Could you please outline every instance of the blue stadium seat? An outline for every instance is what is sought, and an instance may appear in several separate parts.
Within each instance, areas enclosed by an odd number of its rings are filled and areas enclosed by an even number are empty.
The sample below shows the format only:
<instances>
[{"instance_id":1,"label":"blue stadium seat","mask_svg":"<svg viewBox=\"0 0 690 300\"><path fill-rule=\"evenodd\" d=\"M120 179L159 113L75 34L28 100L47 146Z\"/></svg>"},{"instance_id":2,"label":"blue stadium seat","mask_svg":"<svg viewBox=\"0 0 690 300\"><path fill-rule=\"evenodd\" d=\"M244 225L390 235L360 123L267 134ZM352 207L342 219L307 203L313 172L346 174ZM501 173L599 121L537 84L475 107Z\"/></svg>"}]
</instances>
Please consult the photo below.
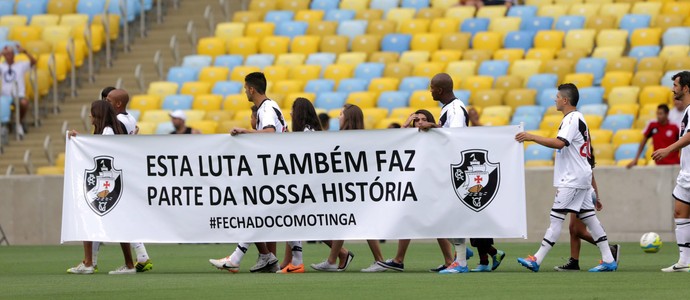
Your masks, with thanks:
<instances>
[{"instance_id":1,"label":"blue stadium seat","mask_svg":"<svg viewBox=\"0 0 690 300\"><path fill-rule=\"evenodd\" d=\"M89 21L90 23L95 15L103 14L104 9L105 11L106 1L104 0L78 0L76 8L76 12L80 14L85 14L89 16Z\"/></svg>"},{"instance_id":2,"label":"blue stadium seat","mask_svg":"<svg viewBox=\"0 0 690 300\"><path fill-rule=\"evenodd\" d=\"M199 72L199 69L192 67L187 67L181 66L183 67L171 67L168 71L166 80L168 81L177 83L179 88L186 82L197 81Z\"/></svg>"},{"instance_id":3,"label":"blue stadium seat","mask_svg":"<svg viewBox=\"0 0 690 300\"><path fill-rule=\"evenodd\" d=\"M334 10L338 9L340 4L340 0L312 0L310 4L310 9L315 10L321 10L325 11Z\"/></svg>"},{"instance_id":4,"label":"blue stadium seat","mask_svg":"<svg viewBox=\"0 0 690 300\"><path fill-rule=\"evenodd\" d=\"M7 27L0 27L0 41L4 41L8 40L9 34L10 29Z\"/></svg>"},{"instance_id":5,"label":"blue stadium seat","mask_svg":"<svg viewBox=\"0 0 690 300\"><path fill-rule=\"evenodd\" d=\"M370 80L376 78L383 77L383 72L385 68L385 64L381 63L363 63L356 66L354 73L354 77L364 79Z\"/></svg>"},{"instance_id":6,"label":"blue stadium seat","mask_svg":"<svg viewBox=\"0 0 690 300\"><path fill-rule=\"evenodd\" d=\"M0 1L0 16L10 15L14 14L14 1Z\"/></svg>"},{"instance_id":7,"label":"blue stadium seat","mask_svg":"<svg viewBox=\"0 0 690 300\"><path fill-rule=\"evenodd\" d=\"M674 82L672 78L672 77L680 71L682 70L672 70L664 73L664 74L660 80L660 85L663 86L668 87L672 87ZM0 48L1 50L1 46Z\"/></svg>"},{"instance_id":8,"label":"blue stadium seat","mask_svg":"<svg viewBox=\"0 0 690 300\"><path fill-rule=\"evenodd\" d=\"M626 143L628 144L623 144L619 145L614 154L614 157L616 161L620 160L629 159L633 159L635 156L639 147L639 143ZM644 156L646 152L646 144L645 146L639 157L640 158L644 158Z\"/></svg>"},{"instance_id":9,"label":"blue stadium seat","mask_svg":"<svg viewBox=\"0 0 690 300\"><path fill-rule=\"evenodd\" d=\"M646 14L625 14L621 20L618 28L623 29L628 31L628 38L630 39L634 30L640 28L649 28L651 20L651 16Z\"/></svg>"},{"instance_id":10,"label":"blue stadium seat","mask_svg":"<svg viewBox=\"0 0 690 300\"><path fill-rule=\"evenodd\" d=\"M322 74L325 69L326 69L328 65L334 64L336 59L336 54L332 53L311 53L307 58L305 64L308 65L320 65L322 70Z\"/></svg>"},{"instance_id":11,"label":"blue stadium seat","mask_svg":"<svg viewBox=\"0 0 690 300\"><path fill-rule=\"evenodd\" d=\"M19 0L16 4L15 9L17 15L23 15L27 16L27 21L30 22L33 15L46 14L47 6L47 0Z\"/></svg>"},{"instance_id":12,"label":"blue stadium seat","mask_svg":"<svg viewBox=\"0 0 690 300\"><path fill-rule=\"evenodd\" d=\"M315 106L316 108L328 110L342 108L349 94L345 92L322 92L316 97L315 102Z\"/></svg>"},{"instance_id":13,"label":"blue stadium seat","mask_svg":"<svg viewBox=\"0 0 690 300\"><path fill-rule=\"evenodd\" d=\"M242 55L221 55L216 57L214 62L214 66L220 66L228 68L231 73L236 66L240 66L243 64L244 58Z\"/></svg>"},{"instance_id":14,"label":"blue stadium seat","mask_svg":"<svg viewBox=\"0 0 690 300\"><path fill-rule=\"evenodd\" d=\"M243 87L243 83L235 81L219 81L214 84L211 93L225 96L233 94L241 94Z\"/></svg>"},{"instance_id":15,"label":"blue stadium seat","mask_svg":"<svg viewBox=\"0 0 690 300\"><path fill-rule=\"evenodd\" d=\"M214 59L210 56L206 55L188 55L183 58L183 61L181 65L182 66L187 67L191 67L199 69L212 65L211 64L213 60Z\"/></svg>"},{"instance_id":16,"label":"blue stadium seat","mask_svg":"<svg viewBox=\"0 0 690 300\"><path fill-rule=\"evenodd\" d=\"M430 7L430 1L428 0L402 0L401 4L400 6L404 8L413 8L417 10L421 9L422 8L426 8Z\"/></svg>"},{"instance_id":17,"label":"blue stadium seat","mask_svg":"<svg viewBox=\"0 0 690 300\"><path fill-rule=\"evenodd\" d=\"M603 104L603 100L604 88L600 87L587 87L583 88L578 88L579 93L579 97L578 106L579 107L586 105L597 104Z\"/></svg>"},{"instance_id":18,"label":"blue stadium seat","mask_svg":"<svg viewBox=\"0 0 690 300\"><path fill-rule=\"evenodd\" d=\"M255 54L247 56L246 60L244 64L246 66L255 66L260 68L261 69L265 68L265 67L273 65L274 59L275 59L274 55L270 54Z\"/></svg>"},{"instance_id":19,"label":"blue stadium seat","mask_svg":"<svg viewBox=\"0 0 690 300\"><path fill-rule=\"evenodd\" d=\"M598 115L604 117L605 117L608 109L608 105L601 103L603 104L589 104L581 105L581 107L578 103L578 109L582 114L589 115Z\"/></svg>"},{"instance_id":20,"label":"blue stadium seat","mask_svg":"<svg viewBox=\"0 0 690 300\"><path fill-rule=\"evenodd\" d=\"M430 81L429 78L423 77L404 77L400 83L398 91L402 91L413 92L419 90L428 90Z\"/></svg>"},{"instance_id":21,"label":"blue stadium seat","mask_svg":"<svg viewBox=\"0 0 690 300\"><path fill-rule=\"evenodd\" d=\"M155 134L163 135L164 134L169 134L174 131L175 131L174 124L173 126L172 122L163 122L158 124L156 128Z\"/></svg>"},{"instance_id":22,"label":"blue stadium seat","mask_svg":"<svg viewBox=\"0 0 690 300\"><path fill-rule=\"evenodd\" d=\"M307 82L304 88L304 92L310 93L314 93L318 95L318 94L326 92L333 92L335 85L335 81L328 79L314 79L316 80L311 80Z\"/></svg>"},{"instance_id":23,"label":"blue stadium seat","mask_svg":"<svg viewBox=\"0 0 690 300\"><path fill-rule=\"evenodd\" d=\"M559 17L555 25L554 29L559 30L566 32L573 29L580 29L584 28L586 17L578 15L569 15L567 16L563 16Z\"/></svg>"},{"instance_id":24,"label":"blue stadium seat","mask_svg":"<svg viewBox=\"0 0 690 300\"><path fill-rule=\"evenodd\" d=\"M520 116L531 116L536 117L540 122L542 118L545 111L546 111L546 107L542 106L530 105L525 105L523 106L518 106L515 110L513 117Z\"/></svg>"},{"instance_id":25,"label":"blue stadium seat","mask_svg":"<svg viewBox=\"0 0 690 300\"><path fill-rule=\"evenodd\" d=\"M522 19L520 26L520 31L531 31L536 32L542 30L551 30L553 23L553 18L549 17L528 17Z\"/></svg>"},{"instance_id":26,"label":"blue stadium seat","mask_svg":"<svg viewBox=\"0 0 690 300\"><path fill-rule=\"evenodd\" d=\"M382 10L384 17L388 12L388 11L394 8L398 7L399 0L371 0L370 5L369 3L369 8L372 9Z\"/></svg>"},{"instance_id":27,"label":"blue stadium seat","mask_svg":"<svg viewBox=\"0 0 690 300\"><path fill-rule=\"evenodd\" d=\"M454 95L455 93L456 98L463 102L466 106L469 104L469 100L471 95L471 92L468 90L454 90Z\"/></svg>"},{"instance_id":28,"label":"blue stadium seat","mask_svg":"<svg viewBox=\"0 0 690 300\"><path fill-rule=\"evenodd\" d=\"M609 115L605 117L600 128L603 129L607 129L615 132L620 129L628 129L632 127L634 119L634 116L630 115L624 115Z\"/></svg>"},{"instance_id":29,"label":"blue stadium seat","mask_svg":"<svg viewBox=\"0 0 690 300\"><path fill-rule=\"evenodd\" d=\"M335 9L336 10L332 10L326 11L324 18L324 21L335 21L340 22L348 20L353 20L355 16L355 11L351 10L347 10Z\"/></svg>"},{"instance_id":30,"label":"blue stadium seat","mask_svg":"<svg viewBox=\"0 0 690 300\"><path fill-rule=\"evenodd\" d=\"M306 31L308 26L308 22L294 21L288 21L280 24L275 30L275 35L282 36L286 36L292 39L297 36L301 36L306 34Z\"/></svg>"},{"instance_id":31,"label":"blue stadium seat","mask_svg":"<svg viewBox=\"0 0 690 300\"><path fill-rule=\"evenodd\" d=\"M340 22L337 28L337 35L347 36L350 44L355 36L362 35L366 34L368 22L365 20L349 20Z\"/></svg>"},{"instance_id":32,"label":"blue stadium seat","mask_svg":"<svg viewBox=\"0 0 690 300\"><path fill-rule=\"evenodd\" d=\"M526 148L524 153L525 157L525 161L534 160L552 160L554 153L554 149L544 146L537 144L532 144Z\"/></svg>"},{"instance_id":33,"label":"blue stadium seat","mask_svg":"<svg viewBox=\"0 0 690 300\"><path fill-rule=\"evenodd\" d=\"M0 96L0 124L6 124L10 122L11 115L11 111L12 97L8 96Z\"/></svg>"},{"instance_id":34,"label":"blue stadium seat","mask_svg":"<svg viewBox=\"0 0 690 300\"><path fill-rule=\"evenodd\" d=\"M558 90L557 88L547 88L542 91L537 97L537 101L538 105L547 108L551 106L555 105L555 101Z\"/></svg>"},{"instance_id":35,"label":"blue stadium seat","mask_svg":"<svg viewBox=\"0 0 690 300\"><path fill-rule=\"evenodd\" d=\"M524 123L524 130L538 130L540 125L541 119L542 118L532 115L514 115L512 119L510 124L513 125L519 125L520 123Z\"/></svg>"},{"instance_id":36,"label":"blue stadium seat","mask_svg":"<svg viewBox=\"0 0 690 300\"><path fill-rule=\"evenodd\" d=\"M575 69L577 73L591 73L594 77L594 81L595 85L599 85L605 73L606 63L607 65L607 60L603 58L582 58L576 63Z\"/></svg>"},{"instance_id":37,"label":"blue stadium seat","mask_svg":"<svg viewBox=\"0 0 690 300\"><path fill-rule=\"evenodd\" d=\"M636 46L631 49L628 55L629 57L633 57L637 59L638 61L643 58L650 57L657 57L661 49L660 46Z\"/></svg>"},{"instance_id":38,"label":"blue stadium seat","mask_svg":"<svg viewBox=\"0 0 690 300\"><path fill-rule=\"evenodd\" d=\"M163 99L162 109L167 110L188 110L192 108L193 96L191 95L168 95Z\"/></svg>"},{"instance_id":39,"label":"blue stadium seat","mask_svg":"<svg viewBox=\"0 0 690 300\"><path fill-rule=\"evenodd\" d=\"M126 10L127 8L127 14L126 18L121 18L120 22L122 26L125 21L130 22L134 21L136 17L140 12L141 9L139 0L125 0ZM122 15L121 11L119 1L110 1L108 8L108 12L111 14L115 14Z\"/></svg>"},{"instance_id":40,"label":"blue stadium seat","mask_svg":"<svg viewBox=\"0 0 690 300\"><path fill-rule=\"evenodd\" d=\"M384 36L381 42L381 51L396 52L401 53L410 49L410 44L412 36L408 34L388 34Z\"/></svg>"},{"instance_id":41,"label":"blue stadium seat","mask_svg":"<svg viewBox=\"0 0 690 300\"><path fill-rule=\"evenodd\" d=\"M136 121L138 121L140 120L141 112L140 110L134 109L127 109L127 113L131 115Z\"/></svg>"},{"instance_id":42,"label":"blue stadium seat","mask_svg":"<svg viewBox=\"0 0 690 300\"><path fill-rule=\"evenodd\" d=\"M144 8L146 11L150 11L153 7L153 4L154 0L145 0L144 3Z\"/></svg>"},{"instance_id":43,"label":"blue stadium seat","mask_svg":"<svg viewBox=\"0 0 690 300\"><path fill-rule=\"evenodd\" d=\"M498 60L486 60L480 64L478 71L478 75L487 76L491 76L495 79L500 76L507 75L510 64L510 61Z\"/></svg>"},{"instance_id":44,"label":"blue stadium seat","mask_svg":"<svg viewBox=\"0 0 690 300\"><path fill-rule=\"evenodd\" d=\"M272 10L274 11L269 11L265 14L264 21L264 22L268 22L275 23L277 28L280 28L280 24L284 22L291 21L294 19L294 12L289 10Z\"/></svg>"},{"instance_id":45,"label":"blue stadium seat","mask_svg":"<svg viewBox=\"0 0 690 300\"><path fill-rule=\"evenodd\" d=\"M329 121L329 131L339 131L339 129L340 123L339 118L331 118Z\"/></svg>"},{"instance_id":46,"label":"blue stadium seat","mask_svg":"<svg viewBox=\"0 0 690 300\"><path fill-rule=\"evenodd\" d=\"M352 78L344 79L339 82L337 90L339 92L344 92L349 93L354 92L367 91L368 83L369 85L369 80L364 79Z\"/></svg>"},{"instance_id":47,"label":"blue stadium seat","mask_svg":"<svg viewBox=\"0 0 690 300\"><path fill-rule=\"evenodd\" d=\"M504 48L515 48L522 49L526 52L533 47L533 43L535 32L531 31L512 31L507 33L504 39Z\"/></svg>"},{"instance_id":48,"label":"blue stadium seat","mask_svg":"<svg viewBox=\"0 0 690 300\"><path fill-rule=\"evenodd\" d=\"M662 40L664 46L675 45L690 45L690 27L671 27L666 30L663 34Z\"/></svg>"},{"instance_id":49,"label":"blue stadium seat","mask_svg":"<svg viewBox=\"0 0 690 300\"><path fill-rule=\"evenodd\" d=\"M529 89L533 89L537 90L537 95L540 95L544 90L558 86L558 75L554 74L549 74L545 73L543 74L537 74L530 76L527 82L526 87Z\"/></svg>"},{"instance_id":50,"label":"blue stadium seat","mask_svg":"<svg viewBox=\"0 0 690 300\"><path fill-rule=\"evenodd\" d=\"M408 107L410 93L402 91L388 91L386 92L382 92L377 101L377 107L381 108L385 108L389 110L389 114L394 108Z\"/></svg>"},{"instance_id":51,"label":"blue stadium seat","mask_svg":"<svg viewBox=\"0 0 690 300\"><path fill-rule=\"evenodd\" d=\"M537 15L538 7L530 5L515 5L511 6L507 13L508 18L509 17L513 17L528 18L534 17Z\"/></svg>"},{"instance_id":52,"label":"blue stadium seat","mask_svg":"<svg viewBox=\"0 0 690 300\"><path fill-rule=\"evenodd\" d=\"M474 36L477 32L488 31L489 24L491 19L485 18L469 18L464 20L460 26L460 31L470 33Z\"/></svg>"}]
</instances>

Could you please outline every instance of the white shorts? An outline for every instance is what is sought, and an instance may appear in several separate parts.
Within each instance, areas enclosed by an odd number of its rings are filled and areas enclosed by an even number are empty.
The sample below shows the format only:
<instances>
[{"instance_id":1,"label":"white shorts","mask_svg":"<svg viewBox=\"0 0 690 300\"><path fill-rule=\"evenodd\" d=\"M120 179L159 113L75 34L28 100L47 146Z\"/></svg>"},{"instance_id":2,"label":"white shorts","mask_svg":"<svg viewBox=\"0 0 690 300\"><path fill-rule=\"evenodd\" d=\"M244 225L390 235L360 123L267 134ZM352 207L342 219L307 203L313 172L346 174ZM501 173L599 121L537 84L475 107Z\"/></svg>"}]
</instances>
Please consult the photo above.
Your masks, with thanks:
<instances>
[{"instance_id":1,"label":"white shorts","mask_svg":"<svg viewBox=\"0 0 690 300\"><path fill-rule=\"evenodd\" d=\"M674 198L686 204L690 205L690 189L681 187L682 186L676 185L674 189L672 194Z\"/></svg>"},{"instance_id":2,"label":"white shorts","mask_svg":"<svg viewBox=\"0 0 690 300\"><path fill-rule=\"evenodd\" d=\"M584 189L570 188L562 188L557 188L557 191L552 209L556 211L564 211L576 213L589 210L594 210L594 204L592 196L594 192L593 188Z\"/></svg>"}]
</instances>

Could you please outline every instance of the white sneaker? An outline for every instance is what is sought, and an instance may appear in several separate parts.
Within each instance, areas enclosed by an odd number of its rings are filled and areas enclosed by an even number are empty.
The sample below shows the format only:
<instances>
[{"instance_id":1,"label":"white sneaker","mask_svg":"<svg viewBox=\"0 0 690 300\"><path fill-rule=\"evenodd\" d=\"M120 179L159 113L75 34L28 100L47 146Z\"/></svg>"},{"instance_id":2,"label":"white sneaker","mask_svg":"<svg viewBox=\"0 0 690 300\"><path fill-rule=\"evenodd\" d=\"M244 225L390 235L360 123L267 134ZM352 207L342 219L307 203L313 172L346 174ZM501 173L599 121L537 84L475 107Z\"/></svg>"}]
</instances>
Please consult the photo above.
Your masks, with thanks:
<instances>
[{"instance_id":1,"label":"white sneaker","mask_svg":"<svg viewBox=\"0 0 690 300\"><path fill-rule=\"evenodd\" d=\"M219 259L209 259L209 262L215 267L222 270L226 270L230 272L235 273L239 272L239 264L235 264L231 262L230 257L231 256L227 256L227 257Z\"/></svg>"},{"instance_id":2,"label":"white sneaker","mask_svg":"<svg viewBox=\"0 0 690 300\"><path fill-rule=\"evenodd\" d=\"M273 265L277 265L278 261L278 259L271 253L270 253L266 255L261 255L260 253L256 263L253 267L250 268L250 272L254 273L255 272L268 272L273 270Z\"/></svg>"},{"instance_id":3,"label":"white sneaker","mask_svg":"<svg viewBox=\"0 0 690 300\"><path fill-rule=\"evenodd\" d=\"M361 269L361 272L373 273L374 272L384 272L388 270L387 268L382 267L375 262L373 264L368 267L364 269Z\"/></svg>"},{"instance_id":4,"label":"white sneaker","mask_svg":"<svg viewBox=\"0 0 690 300\"><path fill-rule=\"evenodd\" d=\"M337 272L344 271L344 269L339 269L337 264L331 264L326 260L322 262L317 264L311 264L311 266L314 270L328 272Z\"/></svg>"},{"instance_id":5,"label":"white sneaker","mask_svg":"<svg viewBox=\"0 0 690 300\"><path fill-rule=\"evenodd\" d=\"M677 263L674 264L666 268L661 269L662 272L690 272L690 266L686 265L681 265Z\"/></svg>"},{"instance_id":6,"label":"white sneaker","mask_svg":"<svg viewBox=\"0 0 690 300\"><path fill-rule=\"evenodd\" d=\"M93 274L94 272L94 267L92 266L89 267L85 266L83 262L78 265L78 266L67 269L67 273L72 274Z\"/></svg>"},{"instance_id":7,"label":"white sneaker","mask_svg":"<svg viewBox=\"0 0 690 300\"><path fill-rule=\"evenodd\" d=\"M114 270L109 272L110 275L132 275L136 274L136 269L134 268L127 268L126 264Z\"/></svg>"}]
</instances>

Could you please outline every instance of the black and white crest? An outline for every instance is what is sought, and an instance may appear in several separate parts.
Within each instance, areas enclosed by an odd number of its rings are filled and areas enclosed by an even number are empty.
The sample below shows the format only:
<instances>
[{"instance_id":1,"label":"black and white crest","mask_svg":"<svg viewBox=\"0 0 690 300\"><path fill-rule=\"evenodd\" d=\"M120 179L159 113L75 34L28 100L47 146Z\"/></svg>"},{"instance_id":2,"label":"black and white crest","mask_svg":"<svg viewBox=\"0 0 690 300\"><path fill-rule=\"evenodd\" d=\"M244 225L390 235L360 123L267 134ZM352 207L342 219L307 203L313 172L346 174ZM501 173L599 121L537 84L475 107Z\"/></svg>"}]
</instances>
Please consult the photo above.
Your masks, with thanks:
<instances>
[{"instance_id":1,"label":"black and white crest","mask_svg":"<svg viewBox=\"0 0 690 300\"><path fill-rule=\"evenodd\" d=\"M474 211L479 212L488 206L494 198L500 185L500 163L491 163L488 159L488 151L480 149L467 150L462 152L462 161L458 164L451 164L451 176L455 192L461 202Z\"/></svg>"},{"instance_id":2,"label":"black and white crest","mask_svg":"<svg viewBox=\"0 0 690 300\"><path fill-rule=\"evenodd\" d=\"M114 159L109 156L99 156L94 158L94 167L90 170L85 170L84 176L84 193L86 202L95 213L102 216L110 212L116 205L119 201L123 192L122 177L122 171L114 168Z\"/></svg>"}]
</instances>

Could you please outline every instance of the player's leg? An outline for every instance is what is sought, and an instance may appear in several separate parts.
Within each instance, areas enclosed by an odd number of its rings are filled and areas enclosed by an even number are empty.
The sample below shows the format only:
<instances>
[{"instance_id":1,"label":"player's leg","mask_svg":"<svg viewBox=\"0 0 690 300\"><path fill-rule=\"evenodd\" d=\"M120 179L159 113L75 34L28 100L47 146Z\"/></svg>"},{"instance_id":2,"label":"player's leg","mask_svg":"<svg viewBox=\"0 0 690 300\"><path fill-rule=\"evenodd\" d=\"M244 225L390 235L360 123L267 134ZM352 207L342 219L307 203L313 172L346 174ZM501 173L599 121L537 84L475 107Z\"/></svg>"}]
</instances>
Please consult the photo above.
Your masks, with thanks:
<instances>
[{"instance_id":1,"label":"player's leg","mask_svg":"<svg viewBox=\"0 0 690 300\"><path fill-rule=\"evenodd\" d=\"M117 269L109 272L109 274L114 275L127 275L136 274L136 269L134 268L134 264L132 256L131 245L130 243L120 243L121 248L124 256L125 264Z\"/></svg>"},{"instance_id":2,"label":"player's leg","mask_svg":"<svg viewBox=\"0 0 690 300\"><path fill-rule=\"evenodd\" d=\"M398 245L396 254L394 258L383 261L377 262L380 266L391 270L400 271L404 271L404 258L407 250L411 241L410 239L402 239L398 241Z\"/></svg>"},{"instance_id":3,"label":"player's leg","mask_svg":"<svg viewBox=\"0 0 690 300\"><path fill-rule=\"evenodd\" d=\"M613 257L606 233L596 215L594 204L590 199L592 198L583 197L584 201L582 203L581 209L577 217L585 224L602 255L602 263L588 271L592 272L604 272L615 271L617 268L617 264Z\"/></svg>"},{"instance_id":4,"label":"player's leg","mask_svg":"<svg viewBox=\"0 0 690 300\"><path fill-rule=\"evenodd\" d=\"M581 246L581 237L585 234L589 236L589 239L591 239L591 235L587 232L586 227L582 221L578 218L576 214L571 214L570 217L569 229L570 241L570 249L571 255L567 262L560 266L556 266L553 268L557 271L579 271L579 254ZM592 240L592 245L595 242Z\"/></svg>"},{"instance_id":5,"label":"player's leg","mask_svg":"<svg viewBox=\"0 0 690 300\"><path fill-rule=\"evenodd\" d=\"M222 270L226 270L230 272L235 273L239 272L240 263L251 245L250 243L238 243L234 251L231 255L224 258L216 259L209 259L209 262L215 267Z\"/></svg>"},{"instance_id":6,"label":"player's leg","mask_svg":"<svg viewBox=\"0 0 690 300\"><path fill-rule=\"evenodd\" d=\"M491 245L487 245L485 239L477 238L471 238L470 241L470 245L477 248L477 252L479 257L479 263L476 268L469 270L472 272L490 272L491 268L489 266L488 253L488 247Z\"/></svg>"},{"instance_id":7,"label":"player's leg","mask_svg":"<svg viewBox=\"0 0 690 300\"><path fill-rule=\"evenodd\" d=\"M465 273L469 272L467 265L467 255L462 255L463 253L467 253L466 238L457 238L455 239L449 239L455 246L455 260L445 269L438 272L441 274L450 274Z\"/></svg>"},{"instance_id":8,"label":"player's leg","mask_svg":"<svg viewBox=\"0 0 690 300\"><path fill-rule=\"evenodd\" d=\"M286 242L285 245L284 258L280 265L280 268L281 270L285 268L292 260L292 253L291 248L288 242Z\"/></svg>"},{"instance_id":9,"label":"player's leg","mask_svg":"<svg viewBox=\"0 0 690 300\"><path fill-rule=\"evenodd\" d=\"M268 243L264 242L256 242L255 244L259 253L256 264L250 268L250 272L278 272L278 260L274 254L270 250ZM275 243L272 243L273 251L275 251Z\"/></svg>"},{"instance_id":10,"label":"player's leg","mask_svg":"<svg viewBox=\"0 0 690 300\"><path fill-rule=\"evenodd\" d=\"M342 271L346 270L349 266L349 265L354 258L354 253L353 253L344 247L341 247L338 256L339 263L338 268ZM330 248L332 248L332 241L328 240L323 240L325 241L320 241L329 247Z\"/></svg>"},{"instance_id":11,"label":"player's leg","mask_svg":"<svg viewBox=\"0 0 690 300\"><path fill-rule=\"evenodd\" d=\"M380 246L379 240L367 240L368 245L371 251L375 261L367 268L361 270L361 272L384 272L389 269L381 265L384 261Z\"/></svg>"},{"instance_id":12,"label":"player's leg","mask_svg":"<svg viewBox=\"0 0 690 300\"><path fill-rule=\"evenodd\" d=\"M690 200L690 190L677 186L673 190L673 196L676 200L674 204L674 220L676 227L675 231L677 243L679 250L679 258L677 263L667 268L661 270L665 272L688 272L690 269L688 265L690 264Z\"/></svg>"},{"instance_id":13,"label":"player's leg","mask_svg":"<svg viewBox=\"0 0 690 300\"><path fill-rule=\"evenodd\" d=\"M132 243L132 247L134 248L137 259L137 263L135 265L137 272L144 272L152 270L153 266L144 244L145 243Z\"/></svg>"},{"instance_id":14,"label":"player's leg","mask_svg":"<svg viewBox=\"0 0 690 300\"><path fill-rule=\"evenodd\" d=\"M301 241L292 241L287 243L286 252L286 258L289 251L290 255L290 260L285 260L288 262L284 262L285 266L278 271L278 273L305 273L303 262L302 251L302 245Z\"/></svg>"},{"instance_id":15,"label":"player's leg","mask_svg":"<svg viewBox=\"0 0 690 300\"><path fill-rule=\"evenodd\" d=\"M275 256L277 256L277 243L275 242L267 242L265 243L269 252L271 253Z\"/></svg>"},{"instance_id":16,"label":"player's leg","mask_svg":"<svg viewBox=\"0 0 690 300\"><path fill-rule=\"evenodd\" d=\"M312 268L319 271L323 271L332 272L342 271L345 269L340 269L337 264L337 260L340 254L340 252L343 247L344 241L342 240L333 240L329 243L324 242L330 246L330 252L328 258L322 262L317 264L311 264Z\"/></svg>"},{"instance_id":17,"label":"player's leg","mask_svg":"<svg viewBox=\"0 0 690 300\"><path fill-rule=\"evenodd\" d=\"M98 270L98 266L97 268L98 262L98 257L100 249L100 247L102 243L100 242L92 242L92 248L91 246L92 252L91 250L92 256L91 254L93 266L94 268L94 272L97 272Z\"/></svg>"},{"instance_id":18,"label":"player's leg","mask_svg":"<svg viewBox=\"0 0 690 300\"><path fill-rule=\"evenodd\" d=\"M93 274L94 270L92 256L92 242L88 241L84 241L83 243L84 257L83 261L78 264L77 266L67 269L67 273L74 274Z\"/></svg>"}]
</instances>

